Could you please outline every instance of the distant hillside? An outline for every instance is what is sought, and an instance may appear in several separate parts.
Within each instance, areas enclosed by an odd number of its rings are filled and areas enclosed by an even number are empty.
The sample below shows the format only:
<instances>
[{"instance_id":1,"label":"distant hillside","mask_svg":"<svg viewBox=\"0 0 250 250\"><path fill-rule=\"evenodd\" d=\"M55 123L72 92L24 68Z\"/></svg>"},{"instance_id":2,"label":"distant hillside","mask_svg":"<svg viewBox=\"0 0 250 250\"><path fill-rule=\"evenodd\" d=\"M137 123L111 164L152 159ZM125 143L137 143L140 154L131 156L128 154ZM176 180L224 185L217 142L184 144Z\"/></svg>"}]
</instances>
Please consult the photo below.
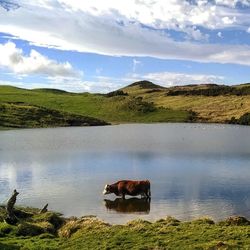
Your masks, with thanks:
<instances>
[{"instance_id":1,"label":"distant hillside","mask_svg":"<svg viewBox=\"0 0 250 250\"><path fill-rule=\"evenodd\" d=\"M226 123L234 117L236 120L250 112L250 84L243 84L230 86L215 84L189 84L191 85L175 86L167 88L150 89L146 89L139 87L129 87L130 85L122 89L128 92L130 96L139 96L148 102L153 102L158 107L169 108L175 110L183 110L196 112L196 121L205 122Z\"/></svg>"},{"instance_id":2,"label":"distant hillside","mask_svg":"<svg viewBox=\"0 0 250 250\"><path fill-rule=\"evenodd\" d=\"M148 81L140 81L131 84L121 89L105 94L77 93L72 93L55 89L39 89L29 90L7 86L0 86L0 105L5 106L5 114L1 111L2 117L5 116L5 126L25 127L29 124L22 124L22 120L26 119L31 125L33 120L35 121L40 120L33 126L70 126L71 123L70 116L83 116L85 120L79 121L79 125L86 125L86 117L92 117L100 121L105 121L108 123L126 123L134 122L138 123L161 122L207 122L248 124L250 109L250 84L243 84L231 86L212 84L200 84L180 86L176 86L167 88L160 86ZM41 120L38 116L46 112L48 113L48 119L43 125L39 124ZM8 123L6 120L6 115L10 119ZM45 114L42 120L47 117ZM15 118L20 121L15 121Z\"/></svg>"},{"instance_id":3,"label":"distant hillside","mask_svg":"<svg viewBox=\"0 0 250 250\"><path fill-rule=\"evenodd\" d=\"M129 88L137 86L144 89L163 89L165 88L159 85L157 85L149 81L144 80L142 81L138 81L131 84L126 87L127 88Z\"/></svg>"},{"instance_id":4,"label":"distant hillside","mask_svg":"<svg viewBox=\"0 0 250 250\"><path fill-rule=\"evenodd\" d=\"M63 127L72 126L92 126L109 125L104 121L89 117L62 112L42 107L35 106L28 104L19 102L17 103L10 103L0 104L0 127L5 128L27 128L50 127L55 127L59 126Z\"/></svg>"},{"instance_id":5,"label":"distant hillside","mask_svg":"<svg viewBox=\"0 0 250 250\"><path fill-rule=\"evenodd\" d=\"M32 89L32 91L40 92L49 93L64 94L70 93L69 92L62 90L56 89L50 88L52 89L48 88L39 88L35 89Z\"/></svg>"},{"instance_id":6,"label":"distant hillside","mask_svg":"<svg viewBox=\"0 0 250 250\"><path fill-rule=\"evenodd\" d=\"M21 121L27 119L24 115L28 109L30 112L28 116L30 124L37 119L40 121L40 118L36 114L36 109L39 108L41 113L45 112L51 113L50 117L51 121L47 121L48 125L45 122L43 126L38 122L31 126L39 127L44 126L67 126L67 121L63 125L61 118L68 115L74 116L77 115L87 117L91 117L109 123L116 123L139 122L143 123L160 122L187 122L194 119L194 114L189 111L167 108L159 107L150 101L149 102L138 96L133 96L116 91L109 95L101 94L79 93L73 93L52 89L38 89L30 90L12 87L10 86L0 86L0 105L13 105L7 109L8 113L3 115L11 117L14 119L5 122L4 126L15 127L30 127L27 123L21 124ZM55 114L54 111L58 111L63 116L59 119L52 119ZM15 121L15 116L20 122ZM83 125L88 124L83 121Z\"/></svg>"},{"instance_id":7,"label":"distant hillside","mask_svg":"<svg viewBox=\"0 0 250 250\"><path fill-rule=\"evenodd\" d=\"M207 96L231 95L235 95L239 96L246 95L250 95L250 85L241 85L231 86L221 85L211 84L208 84L204 85L193 85L173 88L169 89L167 93L165 93L169 96L174 96L183 95L187 96L190 95L196 96L200 95Z\"/></svg>"},{"instance_id":8,"label":"distant hillside","mask_svg":"<svg viewBox=\"0 0 250 250\"><path fill-rule=\"evenodd\" d=\"M161 91L167 89L159 85L157 85L149 81L143 80L145 81L141 81L135 82L127 86L120 89L122 91L129 94L136 95L143 93L149 93Z\"/></svg>"}]
</instances>

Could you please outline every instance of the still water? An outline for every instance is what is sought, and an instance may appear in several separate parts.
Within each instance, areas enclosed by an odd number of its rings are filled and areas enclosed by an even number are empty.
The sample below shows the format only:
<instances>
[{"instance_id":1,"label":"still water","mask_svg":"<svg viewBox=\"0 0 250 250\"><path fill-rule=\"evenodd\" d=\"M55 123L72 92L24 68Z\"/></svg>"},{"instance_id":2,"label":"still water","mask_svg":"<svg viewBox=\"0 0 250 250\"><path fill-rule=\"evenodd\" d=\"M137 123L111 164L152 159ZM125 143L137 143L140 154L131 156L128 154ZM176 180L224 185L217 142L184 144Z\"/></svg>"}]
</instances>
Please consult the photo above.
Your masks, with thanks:
<instances>
[{"instance_id":1,"label":"still water","mask_svg":"<svg viewBox=\"0 0 250 250\"><path fill-rule=\"evenodd\" d=\"M250 127L240 126L205 124L132 124L102 127L88 127L41 129L32 129L5 131L0 131L0 203L5 203L15 187L20 193L16 204L37 207L42 207L49 202L49 208L61 212L66 216L95 215L111 223L123 223L136 218L155 220L170 215L179 219L188 220L202 216L209 216L217 220L236 214L250 218ZM121 179L150 179L151 185L152 201L129 197L124 201L112 195L102 196L104 184L116 182Z\"/></svg>"}]
</instances>

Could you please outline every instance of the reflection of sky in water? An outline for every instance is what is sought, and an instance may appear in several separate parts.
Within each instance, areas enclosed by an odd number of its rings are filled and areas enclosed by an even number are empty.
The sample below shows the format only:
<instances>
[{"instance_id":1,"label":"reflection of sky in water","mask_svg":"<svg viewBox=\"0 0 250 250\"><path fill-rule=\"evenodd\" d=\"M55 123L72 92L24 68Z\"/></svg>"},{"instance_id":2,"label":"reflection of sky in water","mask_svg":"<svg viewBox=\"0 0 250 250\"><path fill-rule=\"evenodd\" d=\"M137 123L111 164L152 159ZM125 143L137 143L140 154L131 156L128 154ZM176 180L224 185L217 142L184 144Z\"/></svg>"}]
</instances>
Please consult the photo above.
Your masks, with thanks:
<instances>
[{"instance_id":1,"label":"reflection of sky in water","mask_svg":"<svg viewBox=\"0 0 250 250\"><path fill-rule=\"evenodd\" d=\"M123 222L135 218L155 219L169 215L182 219L189 219L206 215L219 219L235 214L250 216L250 200L249 196L250 188L250 143L248 139L250 128L246 127L213 125L181 124L159 124L155 125L127 125L104 127L47 129L8 131L0 131L0 201L5 202L14 188L17 188L20 193L17 203L21 204L41 207L48 202L51 209L60 211L67 215L77 215L94 214L111 222ZM103 197L102 192L104 184L114 182L119 179L147 179L151 180L152 197L149 214L123 214L106 208L103 199L115 200L113 195Z\"/></svg>"}]
</instances>

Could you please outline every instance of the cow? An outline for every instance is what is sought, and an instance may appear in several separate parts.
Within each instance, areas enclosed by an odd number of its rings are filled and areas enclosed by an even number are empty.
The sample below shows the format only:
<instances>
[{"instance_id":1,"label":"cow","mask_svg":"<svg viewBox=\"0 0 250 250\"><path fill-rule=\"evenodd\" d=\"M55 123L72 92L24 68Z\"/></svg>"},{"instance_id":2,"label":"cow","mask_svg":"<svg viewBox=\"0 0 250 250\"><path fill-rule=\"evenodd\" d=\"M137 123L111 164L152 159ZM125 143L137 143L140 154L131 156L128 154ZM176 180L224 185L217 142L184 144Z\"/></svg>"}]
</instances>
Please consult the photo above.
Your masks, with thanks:
<instances>
[{"instance_id":1,"label":"cow","mask_svg":"<svg viewBox=\"0 0 250 250\"><path fill-rule=\"evenodd\" d=\"M132 180L121 180L113 184L108 185L105 185L103 192L104 195L113 193L118 196L122 196L123 199L125 199L125 195L137 196L138 195L145 196L148 198L152 197L151 196L150 188L150 184L149 180L136 181Z\"/></svg>"}]
</instances>

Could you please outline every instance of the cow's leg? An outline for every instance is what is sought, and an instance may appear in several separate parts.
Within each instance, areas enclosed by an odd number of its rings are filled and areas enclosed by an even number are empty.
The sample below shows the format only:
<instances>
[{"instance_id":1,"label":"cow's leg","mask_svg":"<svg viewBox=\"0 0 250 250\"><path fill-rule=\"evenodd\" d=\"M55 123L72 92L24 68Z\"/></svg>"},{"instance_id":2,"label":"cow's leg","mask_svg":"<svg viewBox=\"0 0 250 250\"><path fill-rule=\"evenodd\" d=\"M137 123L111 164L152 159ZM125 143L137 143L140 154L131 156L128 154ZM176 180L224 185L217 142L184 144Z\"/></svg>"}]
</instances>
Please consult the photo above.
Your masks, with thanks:
<instances>
[{"instance_id":1,"label":"cow's leg","mask_svg":"<svg viewBox=\"0 0 250 250\"><path fill-rule=\"evenodd\" d=\"M150 198L151 197L151 193L150 189L146 191L148 192L146 194L147 198Z\"/></svg>"},{"instance_id":2,"label":"cow's leg","mask_svg":"<svg viewBox=\"0 0 250 250\"><path fill-rule=\"evenodd\" d=\"M122 193L122 199L125 199L125 193Z\"/></svg>"}]
</instances>

